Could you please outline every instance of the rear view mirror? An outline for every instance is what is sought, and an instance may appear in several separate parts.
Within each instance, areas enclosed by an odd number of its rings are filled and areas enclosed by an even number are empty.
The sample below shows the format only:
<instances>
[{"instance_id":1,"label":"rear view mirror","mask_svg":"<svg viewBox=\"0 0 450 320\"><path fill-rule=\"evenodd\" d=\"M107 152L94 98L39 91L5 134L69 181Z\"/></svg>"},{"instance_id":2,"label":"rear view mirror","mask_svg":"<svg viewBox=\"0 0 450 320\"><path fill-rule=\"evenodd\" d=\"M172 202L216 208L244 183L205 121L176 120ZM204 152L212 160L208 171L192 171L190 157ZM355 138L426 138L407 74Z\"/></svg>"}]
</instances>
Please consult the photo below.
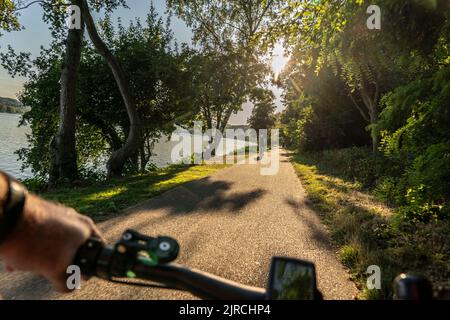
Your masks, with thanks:
<instances>
[{"instance_id":1,"label":"rear view mirror","mask_svg":"<svg viewBox=\"0 0 450 320\"><path fill-rule=\"evenodd\" d=\"M309 262L290 258L278 257L274 257L272 261L267 292L269 300L313 300L317 298L316 276L314 264Z\"/></svg>"}]
</instances>

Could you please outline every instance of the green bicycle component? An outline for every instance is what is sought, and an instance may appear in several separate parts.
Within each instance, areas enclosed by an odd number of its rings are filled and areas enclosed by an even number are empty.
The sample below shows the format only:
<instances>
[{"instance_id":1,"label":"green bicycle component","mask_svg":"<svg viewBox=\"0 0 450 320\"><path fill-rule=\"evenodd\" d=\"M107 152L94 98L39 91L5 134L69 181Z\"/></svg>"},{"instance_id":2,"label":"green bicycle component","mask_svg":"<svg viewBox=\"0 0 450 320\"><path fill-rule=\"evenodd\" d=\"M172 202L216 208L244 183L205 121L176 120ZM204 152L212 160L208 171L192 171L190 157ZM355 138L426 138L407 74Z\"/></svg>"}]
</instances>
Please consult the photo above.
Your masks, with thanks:
<instances>
[{"instance_id":1,"label":"green bicycle component","mask_svg":"<svg viewBox=\"0 0 450 320\"><path fill-rule=\"evenodd\" d=\"M157 266L159 261L158 257L155 252L150 251L146 251L146 253L149 255L147 256L140 255L138 258L139 261L144 264L148 266Z\"/></svg>"}]
</instances>

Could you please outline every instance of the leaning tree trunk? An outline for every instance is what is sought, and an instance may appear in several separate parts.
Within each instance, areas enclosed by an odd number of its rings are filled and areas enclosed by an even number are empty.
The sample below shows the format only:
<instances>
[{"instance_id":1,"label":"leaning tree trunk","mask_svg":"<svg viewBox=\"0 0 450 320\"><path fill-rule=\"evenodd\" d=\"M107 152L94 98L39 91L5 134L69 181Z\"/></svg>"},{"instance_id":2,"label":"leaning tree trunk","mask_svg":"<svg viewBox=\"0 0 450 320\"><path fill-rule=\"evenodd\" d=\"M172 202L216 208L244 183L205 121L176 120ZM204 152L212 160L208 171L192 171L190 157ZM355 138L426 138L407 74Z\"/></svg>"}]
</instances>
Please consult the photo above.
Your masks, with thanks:
<instances>
[{"instance_id":1,"label":"leaning tree trunk","mask_svg":"<svg viewBox=\"0 0 450 320\"><path fill-rule=\"evenodd\" d=\"M72 29L68 31L68 35L66 41L66 49L64 63L61 75L60 110L58 129L51 142L49 148L51 163L49 178L49 183L52 185L64 180L71 182L75 181L78 177L77 158L75 137L76 125L76 100L78 73L80 63L84 28L83 21L81 30ZM82 0L78 0L73 3L79 5Z\"/></svg>"},{"instance_id":2,"label":"leaning tree trunk","mask_svg":"<svg viewBox=\"0 0 450 320\"><path fill-rule=\"evenodd\" d=\"M109 178L121 175L126 161L138 151L142 131L141 124L126 76L117 60L100 37L98 33L93 19L90 13L87 1L83 0L81 8L82 14L85 21L87 30L90 38L96 50L107 62L113 74L124 102L130 122L130 126L126 142L120 149L113 151L107 163L108 175Z\"/></svg>"}]
</instances>

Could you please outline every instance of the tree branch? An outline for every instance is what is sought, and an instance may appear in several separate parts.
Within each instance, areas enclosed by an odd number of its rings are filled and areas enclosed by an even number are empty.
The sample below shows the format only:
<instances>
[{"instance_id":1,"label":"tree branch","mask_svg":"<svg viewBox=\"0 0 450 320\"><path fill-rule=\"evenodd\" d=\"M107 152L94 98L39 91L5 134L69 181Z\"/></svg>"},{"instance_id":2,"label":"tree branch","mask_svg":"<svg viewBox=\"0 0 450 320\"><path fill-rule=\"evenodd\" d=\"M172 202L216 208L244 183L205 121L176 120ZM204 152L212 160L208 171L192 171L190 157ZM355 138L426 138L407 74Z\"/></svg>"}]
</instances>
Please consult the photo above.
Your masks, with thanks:
<instances>
[{"instance_id":1,"label":"tree branch","mask_svg":"<svg viewBox=\"0 0 450 320\"><path fill-rule=\"evenodd\" d=\"M351 94L349 96L351 100L360 113L363 118L366 122L370 123L370 120L368 116L367 116Z\"/></svg>"},{"instance_id":2,"label":"tree branch","mask_svg":"<svg viewBox=\"0 0 450 320\"><path fill-rule=\"evenodd\" d=\"M35 0L37 1L33 1L26 5L22 7L18 8L12 11L15 12L26 9L33 5L33 4L40 3L45 3L47 2L44 0ZM68 7L72 5L70 4L53 4L47 3L49 5L55 7L62 6L60 7L66 6Z\"/></svg>"},{"instance_id":3,"label":"tree branch","mask_svg":"<svg viewBox=\"0 0 450 320\"><path fill-rule=\"evenodd\" d=\"M275 0L269 0L267 4L261 15L258 20L254 29L253 31L252 29L252 34L256 33L259 28L260 25L264 17L268 11L269 9L272 5L274 1Z\"/></svg>"}]
</instances>

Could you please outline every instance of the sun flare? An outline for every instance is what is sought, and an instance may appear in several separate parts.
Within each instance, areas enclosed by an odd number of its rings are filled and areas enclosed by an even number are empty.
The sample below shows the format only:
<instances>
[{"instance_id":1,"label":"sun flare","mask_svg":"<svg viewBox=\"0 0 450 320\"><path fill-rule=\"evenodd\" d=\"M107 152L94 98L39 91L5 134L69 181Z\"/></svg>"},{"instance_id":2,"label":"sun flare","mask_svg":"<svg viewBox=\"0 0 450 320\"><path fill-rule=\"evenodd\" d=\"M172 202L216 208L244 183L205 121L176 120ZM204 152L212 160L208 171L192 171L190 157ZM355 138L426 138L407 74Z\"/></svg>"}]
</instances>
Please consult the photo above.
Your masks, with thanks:
<instances>
[{"instance_id":1,"label":"sun flare","mask_svg":"<svg viewBox=\"0 0 450 320\"><path fill-rule=\"evenodd\" d=\"M277 76L283 71L283 70L289 60L289 57L285 55L285 52L282 44L281 43L277 43L274 49L272 54L271 65L273 71L276 77Z\"/></svg>"}]
</instances>

